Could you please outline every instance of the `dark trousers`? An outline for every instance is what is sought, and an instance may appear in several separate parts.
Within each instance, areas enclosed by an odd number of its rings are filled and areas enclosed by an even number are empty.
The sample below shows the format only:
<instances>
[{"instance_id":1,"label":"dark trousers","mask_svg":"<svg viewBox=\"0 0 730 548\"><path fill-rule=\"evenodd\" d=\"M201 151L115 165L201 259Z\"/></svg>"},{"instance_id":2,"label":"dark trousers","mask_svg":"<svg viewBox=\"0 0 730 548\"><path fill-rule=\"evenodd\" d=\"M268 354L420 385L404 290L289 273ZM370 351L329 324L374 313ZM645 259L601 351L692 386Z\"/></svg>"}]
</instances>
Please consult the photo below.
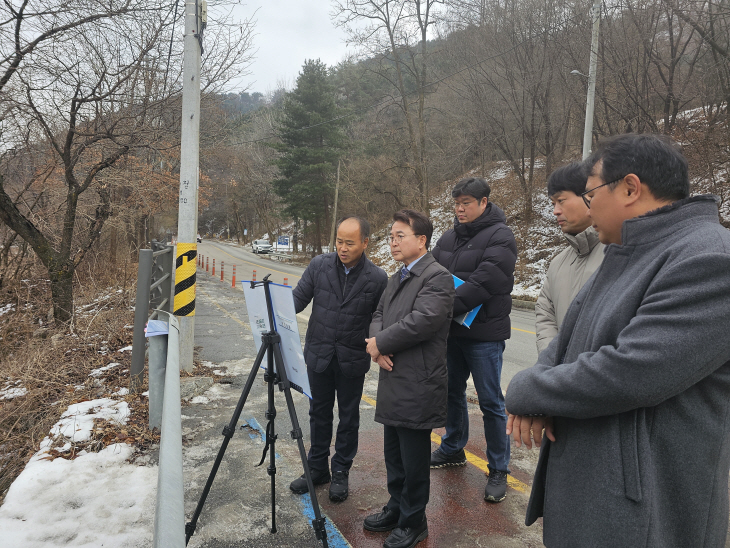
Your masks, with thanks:
<instances>
[{"instance_id":1,"label":"dark trousers","mask_svg":"<svg viewBox=\"0 0 730 548\"><path fill-rule=\"evenodd\" d=\"M329 471L329 460L333 426L333 411L336 396L339 413L339 420L335 444L335 454L332 458L331 465L332 472L341 471L349 471L358 448L359 408L364 383L365 375L353 378L344 376L335 355L325 371L318 373L308 369L308 374L312 398L310 402L310 435L311 445L307 460L311 470Z\"/></svg>"},{"instance_id":2,"label":"dark trousers","mask_svg":"<svg viewBox=\"0 0 730 548\"><path fill-rule=\"evenodd\" d=\"M430 487L430 479L431 429L414 429L384 425L384 455L387 473L388 491L391 497L386 506L391 510L400 514L398 526L402 528L419 526L425 515L425 509L429 499Z\"/></svg>"}]
</instances>

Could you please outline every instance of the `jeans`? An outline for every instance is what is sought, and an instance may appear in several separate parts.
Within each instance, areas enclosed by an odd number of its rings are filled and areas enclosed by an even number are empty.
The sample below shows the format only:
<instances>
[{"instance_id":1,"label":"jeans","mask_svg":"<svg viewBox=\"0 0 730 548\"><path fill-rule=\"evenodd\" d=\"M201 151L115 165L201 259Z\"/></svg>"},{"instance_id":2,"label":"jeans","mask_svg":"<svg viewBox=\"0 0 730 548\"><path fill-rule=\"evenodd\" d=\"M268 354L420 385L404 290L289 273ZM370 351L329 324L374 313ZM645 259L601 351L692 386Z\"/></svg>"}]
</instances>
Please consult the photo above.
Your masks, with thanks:
<instances>
[{"instance_id":1,"label":"jeans","mask_svg":"<svg viewBox=\"0 0 730 548\"><path fill-rule=\"evenodd\" d=\"M487 342L461 338L449 337L447 344L448 388L448 400L446 433L442 440L441 449L445 454L450 455L462 450L466 445L469 438L469 419L466 395L467 380L471 373L476 388L480 408L483 415L484 430L487 447L486 451L489 470L509 471L510 447L509 438L506 433L506 421L505 406L500 381L505 341Z\"/></svg>"}]
</instances>

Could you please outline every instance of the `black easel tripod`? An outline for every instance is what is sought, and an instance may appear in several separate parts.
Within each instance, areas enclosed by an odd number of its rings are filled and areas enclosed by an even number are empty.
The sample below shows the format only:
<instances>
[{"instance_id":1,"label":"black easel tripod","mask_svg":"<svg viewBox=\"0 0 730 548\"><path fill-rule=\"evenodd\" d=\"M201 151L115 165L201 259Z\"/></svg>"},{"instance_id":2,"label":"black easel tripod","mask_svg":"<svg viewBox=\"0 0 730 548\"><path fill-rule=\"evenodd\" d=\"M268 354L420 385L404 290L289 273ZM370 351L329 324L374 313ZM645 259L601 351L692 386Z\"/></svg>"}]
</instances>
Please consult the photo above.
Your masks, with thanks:
<instances>
[{"instance_id":1,"label":"black easel tripod","mask_svg":"<svg viewBox=\"0 0 730 548\"><path fill-rule=\"evenodd\" d=\"M275 498L275 445L277 437L274 424L276 413L274 402L274 384L279 385L279 389L284 392L292 427L291 435L297 442L311 499L315 517L312 523L316 538L322 542L324 548L328 548L325 520L321 515L313 485L302 438L302 432L299 425L291 394L291 385L286 373L281 351L281 337L274 329L274 316L269 284L269 274L260 282L251 281L251 288L263 285L265 293L270 329L270 331L261 334L262 343L242 393L230 422L223 430L224 439L191 521L186 524L186 546L195 531L197 522L229 442L232 437L253 383L264 356L267 355L267 366L264 377L268 385L268 408L266 414L267 422L265 446L260 464L264 462L267 450L269 451L270 463L267 471L271 478L271 497L272 519L271 533L276 533Z\"/></svg>"}]
</instances>

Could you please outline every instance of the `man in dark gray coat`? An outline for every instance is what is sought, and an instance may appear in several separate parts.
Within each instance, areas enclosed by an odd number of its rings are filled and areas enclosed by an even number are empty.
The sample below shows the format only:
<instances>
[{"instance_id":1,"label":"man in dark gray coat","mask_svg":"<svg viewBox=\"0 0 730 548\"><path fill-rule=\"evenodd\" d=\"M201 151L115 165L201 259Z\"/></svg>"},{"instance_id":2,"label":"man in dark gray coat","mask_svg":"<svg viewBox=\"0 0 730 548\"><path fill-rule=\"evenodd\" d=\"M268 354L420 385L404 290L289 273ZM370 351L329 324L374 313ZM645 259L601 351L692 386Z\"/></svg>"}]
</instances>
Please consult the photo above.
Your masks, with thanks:
<instances>
[{"instance_id":1,"label":"man in dark gray coat","mask_svg":"<svg viewBox=\"0 0 730 548\"><path fill-rule=\"evenodd\" d=\"M367 350L380 367L375 420L384 425L384 453L390 499L382 511L365 519L364 528L371 531L392 531L384 543L384 548L410 548L428 536L425 508L429 500L431 429L444 426L446 421L447 388L446 343L453 310L454 286L451 274L436 262L428 249L433 229L430 220L424 214L411 210L401 210L395 214L390 234L391 253L396 260L403 262L403 267L391 277L373 318Z\"/></svg>"},{"instance_id":2,"label":"man in dark gray coat","mask_svg":"<svg viewBox=\"0 0 730 548\"><path fill-rule=\"evenodd\" d=\"M588 160L591 171L584 193L593 224L606 248L604 261L571 304L558 335L540 355L538 364L515 375L507 389L508 431L512 429L516 444L531 446L530 429L537 445L542 445L526 519L528 525L543 515L544 541L547 547L724 547L728 523L728 477L730 463L730 232L720 224L715 196L689 196L688 164L679 151L666 140L652 135L622 135L603 142Z\"/></svg>"},{"instance_id":3,"label":"man in dark gray coat","mask_svg":"<svg viewBox=\"0 0 730 548\"><path fill-rule=\"evenodd\" d=\"M370 368L370 357L365 351L368 328L387 281L386 273L367 259L364 253L369 241L369 224L363 219L356 217L345 217L337 225L336 252L317 256L310 263L293 292L296 312L301 312L313 300L312 312L308 326L304 351L312 398L310 402L310 447L308 461L314 485L330 482L329 496L332 501L344 501L349 493L349 471L358 448L359 408L365 377ZM338 404L339 420L335 444L335 454L331 460L331 477L329 459L333 425L333 410L336 396ZM298 495L309 491L303 475L290 484L290 489Z\"/></svg>"}]
</instances>

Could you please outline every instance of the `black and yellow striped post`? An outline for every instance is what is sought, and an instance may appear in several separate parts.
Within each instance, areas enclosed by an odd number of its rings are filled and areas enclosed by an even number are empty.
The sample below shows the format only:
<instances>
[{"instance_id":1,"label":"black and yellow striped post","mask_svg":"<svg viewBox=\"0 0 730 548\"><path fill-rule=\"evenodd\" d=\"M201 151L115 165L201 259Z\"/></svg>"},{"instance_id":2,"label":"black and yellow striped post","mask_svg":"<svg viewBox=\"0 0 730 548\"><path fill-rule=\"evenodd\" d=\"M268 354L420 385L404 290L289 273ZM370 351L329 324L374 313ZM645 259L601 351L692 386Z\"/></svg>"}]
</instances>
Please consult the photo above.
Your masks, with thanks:
<instances>
[{"instance_id":1,"label":"black and yellow striped post","mask_svg":"<svg viewBox=\"0 0 730 548\"><path fill-rule=\"evenodd\" d=\"M177 243L177 249L176 269L175 280L174 315L179 316L195 316L195 297L197 243Z\"/></svg>"}]
</instances>

